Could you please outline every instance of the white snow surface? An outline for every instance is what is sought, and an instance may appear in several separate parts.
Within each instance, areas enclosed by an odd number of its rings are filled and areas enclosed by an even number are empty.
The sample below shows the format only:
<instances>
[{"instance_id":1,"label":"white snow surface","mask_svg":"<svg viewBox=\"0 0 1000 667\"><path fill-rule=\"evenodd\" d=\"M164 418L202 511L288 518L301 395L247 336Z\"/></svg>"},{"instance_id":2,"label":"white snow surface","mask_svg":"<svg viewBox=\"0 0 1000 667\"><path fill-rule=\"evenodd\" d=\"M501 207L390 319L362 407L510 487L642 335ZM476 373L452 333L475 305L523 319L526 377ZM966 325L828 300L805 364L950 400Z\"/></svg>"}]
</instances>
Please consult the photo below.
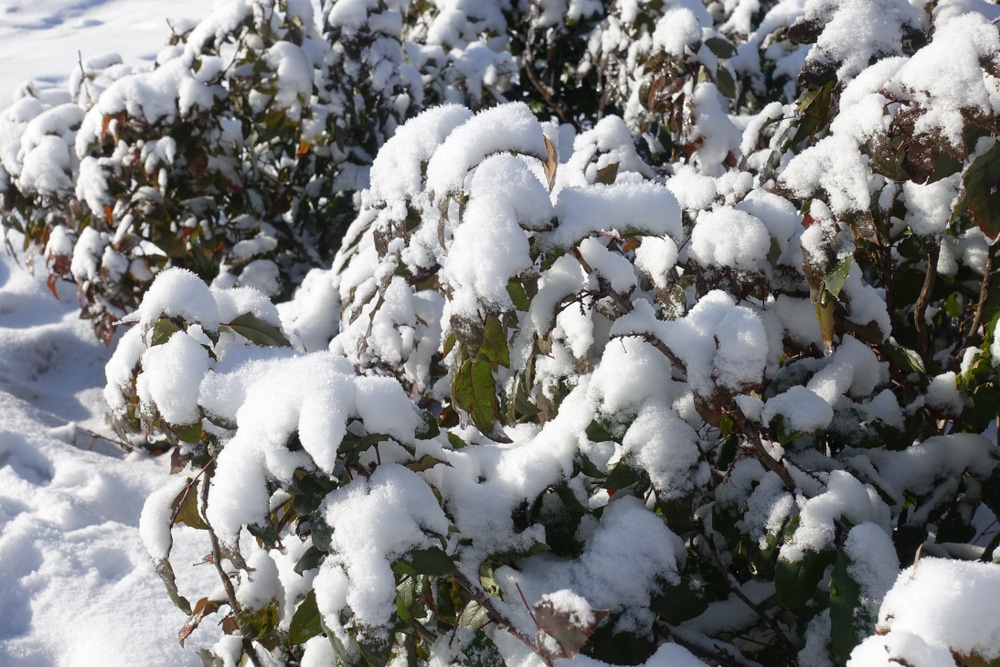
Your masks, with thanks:
<instances>
[{"instance_id":1,"label":"white snow surface","mask_svg":"<svg viewBox=\"0 0 1000 667\"><path fill-rule=\"evenodd\" d=\"M151 64L169 36L171 27L204 17L216 0L61 0L4 0L0 5L0 63L0 110L10 104L16 91L28 82L37 89L64 87L72 72L79 69L79 62L115 51L130 65Z\"/></svg>"},{"instance_id":2,"label":"white snow surface","mask_svg":"<svg viewBox=\"0 0 1000 667\"><path fill-rule=\"evenodd\" d=\"M41 277L28 273L24 257L16 259L0 252L0 430L0 634L0 665L29 667L149 664L154 665L201 665L196 652L179 646L176 635L187 617L169 601L140 535L140 513L147 497L165 485L172 501L178 480L168 475L169 462L136 453L127 456L112 443L94 433L113 437L104 420L103 369L111 351L95 340L89 324L79 318L74 287L59 286L60 302L52 298ZM205 554L194 529L174 528L172 553L182 592L211 589L217 582L209 566L193 567ZM209 622L188 640L194 645L209 645L215 641L215 625ZM156 535L148 534L147 546L163 548Z\"/></svg>"}]
</instances>

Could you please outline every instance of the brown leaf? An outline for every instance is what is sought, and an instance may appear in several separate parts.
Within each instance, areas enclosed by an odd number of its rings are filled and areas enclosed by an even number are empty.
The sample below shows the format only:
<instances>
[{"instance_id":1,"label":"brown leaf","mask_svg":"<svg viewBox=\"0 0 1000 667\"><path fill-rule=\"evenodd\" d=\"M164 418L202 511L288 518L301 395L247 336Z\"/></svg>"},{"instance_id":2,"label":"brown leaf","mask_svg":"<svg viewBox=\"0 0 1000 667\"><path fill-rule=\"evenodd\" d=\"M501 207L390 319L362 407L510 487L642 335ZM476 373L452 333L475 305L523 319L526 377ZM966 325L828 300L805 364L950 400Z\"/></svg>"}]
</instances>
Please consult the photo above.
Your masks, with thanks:
<instances>
[{"instance_id":1,"label":"brown leaf","mask_svg":"<svg viewBox=\"0 0 1000 667\"><path fill-rule=\"evenodd\" d=\"M547 158L543 165L543 169L546 176L548 190L552 190L558 164L558 159L555 147L549 139L543 136L543 140L546 148Z\"/></svg>"}]
</instances>

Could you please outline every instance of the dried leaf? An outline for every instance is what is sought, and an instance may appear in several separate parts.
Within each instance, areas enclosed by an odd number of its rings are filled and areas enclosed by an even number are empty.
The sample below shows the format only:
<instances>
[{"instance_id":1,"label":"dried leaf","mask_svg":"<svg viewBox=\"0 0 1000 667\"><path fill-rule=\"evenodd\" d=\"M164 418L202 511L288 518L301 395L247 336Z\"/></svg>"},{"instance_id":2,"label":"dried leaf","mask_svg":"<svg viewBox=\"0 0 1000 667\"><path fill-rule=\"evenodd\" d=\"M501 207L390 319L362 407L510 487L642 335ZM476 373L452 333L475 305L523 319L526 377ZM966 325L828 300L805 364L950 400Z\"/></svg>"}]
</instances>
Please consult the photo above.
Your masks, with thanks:
<instances>
[{"instance_id":1,"label":"dried leaf","mask_svg":"<svg viewBox=\"0 0 1000 667\"><path fill-rule=\"evenodd\" d=\"M547 186L550 192L552 190L558 164L558 159L556 150L553 144L548 138L543 136L543 140L546 148L547 157L545 162L543 168L547 181Z\"/></svg>"},{"instance_id":2,"label":"dried leaf","mask_svg":"<svg viewBox=\"0 0 1000 667\"><path fill-rule=\"evenodd\" d=\"M561 656L554 655L550 656L572 658L587 641L604 618L610 614L609 610L595 610L590 608L581 597L579 606L567 605L558 606L548 597L534 605L535 617L539 630L539 635L543 633L556 641L562 652ZM548 643L540 635L538 642L540 650Z\"/></svg>"}]
</instances>

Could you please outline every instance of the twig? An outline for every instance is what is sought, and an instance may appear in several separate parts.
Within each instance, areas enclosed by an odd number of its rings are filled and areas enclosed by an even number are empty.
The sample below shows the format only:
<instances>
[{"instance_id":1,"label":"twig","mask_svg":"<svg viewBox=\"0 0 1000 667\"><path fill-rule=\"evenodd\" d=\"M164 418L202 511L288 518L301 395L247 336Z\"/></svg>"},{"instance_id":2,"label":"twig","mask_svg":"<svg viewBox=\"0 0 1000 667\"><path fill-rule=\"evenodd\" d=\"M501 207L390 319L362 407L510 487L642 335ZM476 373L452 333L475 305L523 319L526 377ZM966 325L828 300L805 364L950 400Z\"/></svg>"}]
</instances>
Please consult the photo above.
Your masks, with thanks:
<instances>
[{"instance_id":1,"label":"twig","mask_svg":"<svg viewBox=\"0 0 1000 667\"><path fill-rule=\"evenodd\" d=\"M221 547L217 535L207 518L203 516L210 538L214 565L222 581L231 608L234 614L238 614L240 608L236 598L235 590L229 577L225 572L222 566L222 558ZM245 637L241 640L244 651L254 667L264 667L257 653L252 641L249 637ZM201 504L207 507L209 487L207 475L201 489Z\"/></svg>"},{"instance_id":2,"label":"twig","mask_svg":"<svg viewBox=\"0 0 1000 667\"><path fill-rule=\"evenodd\" d=\"M456 570L453 575L456 582L468 591L479 604L486 610L489 617L497 626L515 637L537 654L537 647L534 641L514 626L513 622L497 607L493 599L479 585L475 583L459 570Z\"/></svg>"},{"instance_id":3,"label":"twig","mask_svg":"<svg viewBox=\"0 0 1000 667\"><path fill-rule=\"evenodd\" d=\"M785 635L776 621L765 613L734 584L723 562L713 539L704 529L704 525L700 523L700 532L705 539L715 562L729 585L730 592L758 615L771 629L788 650L795 652L795 648L789 639Z\"/></svg>"},{"instance_id":4,"label":"twig","mask_svg":"<svg viewBox=\"0 0 1000 667\"><path fill-rule=\"evenodd\" d=\"M940 244L934 244L929 252L923 285L915 305L914 316L914 322L918 336L920 351L926 368L929 364L930 358L929 341L925 316L929 304L937 273L937 267L940 251ZM988 279L984 278L984 285Z\"/></svg>"},{"instance_id":5,"label":"twig","mask_svg":"<svg viewBox=\"0 0 1000 667\"><path fill-rule=\"evenodd\" d=\"M984 308L988 298L993 270L993 264L997 247L997 243L991 243L988 247L987 261L984 270L984 274L978 303L973 322L968 335L968 339L971 340L975 338L980 327Z\"/></svg>"}]
</instances>

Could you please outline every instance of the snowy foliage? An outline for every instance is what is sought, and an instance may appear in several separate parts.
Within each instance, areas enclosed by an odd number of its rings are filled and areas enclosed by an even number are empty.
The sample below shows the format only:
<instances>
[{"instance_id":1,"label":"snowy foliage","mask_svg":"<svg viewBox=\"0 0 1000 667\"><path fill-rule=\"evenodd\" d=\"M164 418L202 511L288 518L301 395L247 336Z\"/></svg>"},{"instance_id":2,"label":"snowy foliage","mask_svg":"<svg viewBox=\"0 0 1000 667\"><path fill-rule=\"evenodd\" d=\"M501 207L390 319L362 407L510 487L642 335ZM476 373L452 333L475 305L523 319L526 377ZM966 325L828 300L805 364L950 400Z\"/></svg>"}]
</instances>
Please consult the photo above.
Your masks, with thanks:
<instances>
[{"instance_id":1,"label":"snowy foliage","mask_svg":"<svg viewBox=\"0 0 1000 667\"><path fill-rule=\"evenodd\" d=\"M141 521L142 536L173 601L190 615L182 640L209 615L220 613L224 635L204 653L211 664L554 664L570 658L586 664L981 664L1000 659L996 620L968 617L980 595L997 596L996 537L981 534L1000 513L1000 452L984 433L998 418L1000 347L994 242L999 234L1000 11L984 2L758 1L392 3L338 0L317 17L308 2L221 2L211 18L174 39L151 72L134 72L113 61L87 65L70 98L21 99L0 118L0 179L9 225L42 242L52 275L74 275L92 316L130 323L107 367L106 397L118 430L154 451L169 452L182 479L149 496ZM201 530L222 585L214 590L182 591L173 573L171 528L179 523Z\"/></svg>"}]
</instances>

